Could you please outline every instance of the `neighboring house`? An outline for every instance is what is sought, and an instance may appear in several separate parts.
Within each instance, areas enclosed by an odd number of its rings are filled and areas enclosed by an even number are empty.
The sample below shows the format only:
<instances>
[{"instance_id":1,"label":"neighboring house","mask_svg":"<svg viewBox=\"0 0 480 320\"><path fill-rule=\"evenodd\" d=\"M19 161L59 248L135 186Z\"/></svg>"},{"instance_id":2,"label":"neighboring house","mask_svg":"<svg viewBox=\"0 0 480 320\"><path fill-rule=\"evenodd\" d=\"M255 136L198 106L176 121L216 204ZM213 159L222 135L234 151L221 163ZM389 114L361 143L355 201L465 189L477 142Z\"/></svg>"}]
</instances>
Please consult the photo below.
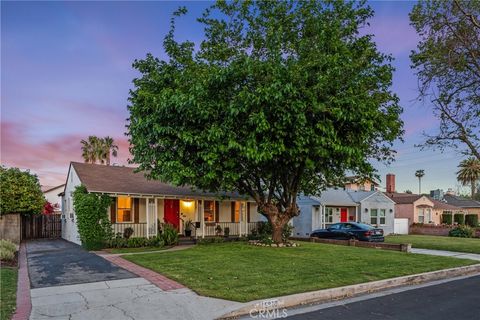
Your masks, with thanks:
<instances>
[{"instance_id":1,"label":"neighboring house","mask_svg":"<svg viewBox=\"0 0 480 320\"><path fill-rule=\"evenodd\" d=\"M310 236L311 232L316 229L325 228L334 223L353 221L361 222L374 225L384 229L385 234L393 233L394 223L394 202L379 191L358 191L334 189L327 189L321 193L320 197L314 196L300 196L297 201L300 211L300 215L292 219L293 231L293 236L306 237Z\"/></svg>"},{"instance_id":2,"label":"neighboring house","mask_svg":"<svg viewBox=\"0 0 480 320\"><path fill-rule=\"evenodd\" d=\"M258 222L266 220L257 211L257 207L254 202L243 196L234 193L226 194L216 194L196 191L188 187L176 187L159 181L146 179L142 173L134 173L135 168L116 166L109 166L71 162L63 195L62 238L75 243L80 243L73 204L72 194L76 186L84 185L89 192L100 193L110 195L113 199L113 203L110 207L108 214L115 232L123 232L124 228L131 227L134 231L133 236L155 236L158 231L158 222L171 224L176 227L180 234L184 233L186 220L192 220L194 226L192 234L197 237L214 236L218 225L224 230L228 226L231 236L239 236L249 234L258 227Z\"/></svg>"},{"instance_id":3,"label":"neighboring house","mask_svg":"<svg viewBox=\"0 0 480 320\"><path fill-rule=\"evenodd\" d=\"M450 205L460 208L464 210L466 214L477 214L480 221L480 201L478 201L461 197L449 194L445 194L443 198L444 201Z\"/></svg>"},{"instance_id":4,"label":"neighboring house","mask_svg":"<svg viewBox=\"0 0 480 320\"><path fill-rule=\"evenodd\" d=\"M395 202L395 218L407 218L410 226L413 223L431 223L440 224L440 217L435 215L434 214L434 202L428 197L424 195L420 195L404 193L385 193L389 198Z\"/></svg>"},{"instance_id":5,"label":"neighboring house","mask_svg":"<svg viewBox=\"0 0 480 320\"><path fill-rule=\"evenodd\" d=\"M442 222L442 218L441 218L443 214L467 214L466 210L463 209L459 207L446 203L447 202L437 200L430 198L430 200L434 203L433 212L433 222L436 224L441 224Z\"/></svg>"},{"instance_id":6,"label":"neighboring house","mask_svg":"<svg viewBox=\"0 0 480 320\"><path fill-rule=\"evenodd\" d=\"M54 210L54 214L61 214L62 210L61 206L62 200L61 196L59 195L63 192L65 184L60 184L62 185L54 186L42 186L42 191L47 201L53 206Z\"/></svg>"},{"instance_id":7,"label":"neighboring house","mask_svg":"<svg viewBox=\"0 0 480 320\"><path fill-rule=\"evenodd\" d=\"M374 181L372 181L368 179L363 179L357 176L351 176L346 178L346 182L344 186L345 190L364 191L374 191L378 189L379 184Z\"/></svg>"}]
</instances>

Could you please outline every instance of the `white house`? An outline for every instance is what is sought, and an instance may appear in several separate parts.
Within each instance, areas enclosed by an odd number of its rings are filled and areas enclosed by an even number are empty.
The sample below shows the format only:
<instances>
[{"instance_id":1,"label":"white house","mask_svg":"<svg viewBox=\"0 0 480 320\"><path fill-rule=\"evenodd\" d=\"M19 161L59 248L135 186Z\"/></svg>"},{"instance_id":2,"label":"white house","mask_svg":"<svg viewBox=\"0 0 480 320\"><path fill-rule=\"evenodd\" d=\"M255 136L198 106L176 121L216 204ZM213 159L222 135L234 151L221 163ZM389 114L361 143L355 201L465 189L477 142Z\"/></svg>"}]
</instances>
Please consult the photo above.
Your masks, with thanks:
<instances>
[{"instance_id":1,"label":"white house","mask_svg":"<svg viewBox=\"0 0 480 320\"><path fill-rule=\"evenodd\" d=\"M61 214L62 210L61 205L62 201L62 197L60 195L64 190L65 183L60 185L56 186L42 186L42 191L47 201L53 206L55 215L56 214Z\"/></svg>"},{"instance_id":2,"label":"white house","mask_svg":"<svg viewBox=\"0 0 480 320\"><path fill-rule=\"evenodd\" d=\"M198 191L188 187L176 187L159 181L146 179L143 173L135 173L133 167L110 166L72 162L69 169L63 195L62 237L69 241L80 244L73 202L73 192L77 186L84 185L89 192L106 194L112 197L113 202L109 210L109 216L115 233L122 232L128 227L134 230L133 236L144 237L156 236L158 229L158 223L168 223L176 227L180 234L185 234L185 222L190 220L193 224L192 236L198 237L215 236L220 227L223 233L227 227L231 236L243 236L249 234L258 227L258 222L265 220L257 211L257 204L244 196L233 193L216 194Z\"/></svg>"},{"instance_id":3,"label":"white house","mask_svg":"<svg viewBox=\"0 0 480 320\"><path fill-rule=\"evenodd\" d=\"M325 228L332 224L340 222L360 222L372 225L383 229L385 234L393 233L395 203L388 197L381 192L377 191L358 191L338 189L327 189L321 193L320 197L312 196L300 196L297 201L301 212L299 216L293 218L293 235L300 237L309 237L313 230Z\"/></svg>"}]
</instances>

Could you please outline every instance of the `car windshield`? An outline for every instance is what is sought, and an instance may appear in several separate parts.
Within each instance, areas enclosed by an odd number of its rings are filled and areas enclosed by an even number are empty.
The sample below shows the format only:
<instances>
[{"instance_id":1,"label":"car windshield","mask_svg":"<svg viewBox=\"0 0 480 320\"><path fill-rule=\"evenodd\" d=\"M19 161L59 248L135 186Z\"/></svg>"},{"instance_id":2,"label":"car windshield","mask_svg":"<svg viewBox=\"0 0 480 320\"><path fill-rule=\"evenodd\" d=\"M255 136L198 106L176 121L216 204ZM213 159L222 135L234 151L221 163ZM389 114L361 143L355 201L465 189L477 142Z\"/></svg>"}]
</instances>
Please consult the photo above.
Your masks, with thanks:
<instances>
[{"instance_id":1,"label":"car windshield","mask_svg":"<svg viewBox=\"0 0 480 320\"><path fill-rule=\"evenodd\" d=\"M365 224L361 223L357 223L356 225L360 228L365 229L369 229L367 230L373 229L375 228L370 225Z\"/></svg>"}]
</instances>

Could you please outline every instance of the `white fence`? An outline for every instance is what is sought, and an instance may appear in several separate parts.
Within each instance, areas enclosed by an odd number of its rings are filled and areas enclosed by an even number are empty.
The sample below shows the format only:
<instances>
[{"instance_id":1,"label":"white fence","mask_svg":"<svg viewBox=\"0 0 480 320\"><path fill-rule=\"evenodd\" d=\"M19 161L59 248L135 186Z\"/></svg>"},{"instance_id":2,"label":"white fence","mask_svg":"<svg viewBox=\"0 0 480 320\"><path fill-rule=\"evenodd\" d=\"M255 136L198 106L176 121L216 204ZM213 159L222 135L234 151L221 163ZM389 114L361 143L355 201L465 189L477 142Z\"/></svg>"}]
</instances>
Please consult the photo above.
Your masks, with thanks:
<instances>
[{"instance_id":1,"label":"white fence","mask_svg":"<svg viewBox=\"0 0 480 320\"><path fill-rule=\"evenodd\" d=\"M408 234L409 232L409 219L407 218L395 218L394 221L394 233L397 234Z\"/></svg>"}]
</instances>

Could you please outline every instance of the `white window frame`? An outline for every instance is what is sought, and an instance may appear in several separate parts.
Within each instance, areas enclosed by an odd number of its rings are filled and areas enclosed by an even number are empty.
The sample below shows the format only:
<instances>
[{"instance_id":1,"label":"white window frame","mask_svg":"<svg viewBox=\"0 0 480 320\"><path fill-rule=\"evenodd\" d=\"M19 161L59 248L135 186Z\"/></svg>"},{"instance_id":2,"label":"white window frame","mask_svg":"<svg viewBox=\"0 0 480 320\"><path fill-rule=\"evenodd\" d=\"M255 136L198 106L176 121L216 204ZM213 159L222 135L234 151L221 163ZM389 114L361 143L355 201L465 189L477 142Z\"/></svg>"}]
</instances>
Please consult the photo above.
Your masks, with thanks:
<instances>
[{"instance_id":1,"label":"white window frame","mask_svg":"<svg viewBox=\"0 0 480 320\"><path fill-rule=\"evenodd\" d=\"M333 223L333 216L334 208L330 207L326 207L325 209L324 218L325 223Z\"/></svg>"},{"instance_id":2,"label":"white window frame","mask_svg":"<svg viewBox=\"0 0 480 320\"><path fill-rule=\"evenodd\" d=\"M377 224L382 226L386 225L386 211L387 213L386 209L379 209L378 214L379 212L378 217L378 221L379 223ZM382 218L384 219L383 223L381 222ZM382 213L383 211L383 215L382 217Z\"/></svg>"},{"instance_id":3,"label":"white window frame","mask_svg":"<svg viewBox=\"0 0 480 320\"><path fill-rule=\"evenodd\" d=\"M418 223L425 223L425 209L423 208L419 208L418 211Z\"/></svg>"},{"instance_id":4,"label":"white window frame","mask_svg":"<svg viewBox=\"0 0 480 320\"><path fill-rule=\"evenodd\" d=\"M373 225L378 225L379 211L379 210L375 208L376 209L370 209L370 224ZM375 215L372 214L375 212Z\"/></svg>"},{"instance_id":5,"label":"white window frame","mask_svg":"<svg viewBox=\"0 0 480 320\"><path fill-rule=\"evenodd\" d=\"M115 207L115 211L116 223L123 224L123 223L128 224L134 223L134 198L132 197L125 197L131 199L131 203L130 212L131 210L130 218L132 218L128 221L124 221L120 222L118 218L118 212L119 208L118 203L118 199L121 197L117 197L116 199L115 197L116 202ZM121 208L124 209L126 208ZM148 206L148 203L147 204Z\"/></svg>"}]
</instances>

